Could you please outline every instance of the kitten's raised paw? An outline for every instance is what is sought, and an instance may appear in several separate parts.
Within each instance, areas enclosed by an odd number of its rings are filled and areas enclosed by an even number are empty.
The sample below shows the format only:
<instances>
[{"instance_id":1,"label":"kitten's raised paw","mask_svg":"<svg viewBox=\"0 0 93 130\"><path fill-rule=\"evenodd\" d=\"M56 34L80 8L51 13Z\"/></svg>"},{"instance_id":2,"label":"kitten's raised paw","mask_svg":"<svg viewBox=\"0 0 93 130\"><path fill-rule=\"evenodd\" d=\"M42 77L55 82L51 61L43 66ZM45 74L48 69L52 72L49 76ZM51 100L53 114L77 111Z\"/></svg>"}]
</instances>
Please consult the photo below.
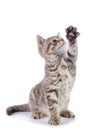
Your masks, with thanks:
<instances>
[{"instance_id":1,"label":"kitten's raised paw","mask_svg":"<svg viewBox=\"0 0 93 130\"><path fill-rule=\"evenodd\" d=\"M50 118L49 122L48 123L48 124L53 125L59 125L60 121L60 118L58 117L54 117L56 118Z\"/></svg>"},{"instance_id":2,"label":"kitten's raised paw","mask_svg":"<svg viewBox=\"0 0 93 130\"><path fill-rule=\"evenodd\" d=\"M81 33L77 32L77 28L72 26L68 26L70 27L66 28L66 35L67 39L71 42L74 43L74 41L80 34Z\"/></svg>"},{"instance_id":3,"label":"kitten's raised paw","mask_svg":"<svg viewBox=\"0 0 93 130\"><path fill-rule=\"evenodd\" d=\"M75 117L74 113L68 110L65 110L61 112L60 115L61 116L68 118L75 118Z\"/></svg>"},{"instance_id":4,"label":"kitten's raised paw","mask_svg":"<svg viewBox=\"0 0 93 130\"><path fill-rule=\"evenodd\" d=\"M32 118L35 119L40 119L46 116L43 112L32 112Z\"/></svg>"}]
</instances>

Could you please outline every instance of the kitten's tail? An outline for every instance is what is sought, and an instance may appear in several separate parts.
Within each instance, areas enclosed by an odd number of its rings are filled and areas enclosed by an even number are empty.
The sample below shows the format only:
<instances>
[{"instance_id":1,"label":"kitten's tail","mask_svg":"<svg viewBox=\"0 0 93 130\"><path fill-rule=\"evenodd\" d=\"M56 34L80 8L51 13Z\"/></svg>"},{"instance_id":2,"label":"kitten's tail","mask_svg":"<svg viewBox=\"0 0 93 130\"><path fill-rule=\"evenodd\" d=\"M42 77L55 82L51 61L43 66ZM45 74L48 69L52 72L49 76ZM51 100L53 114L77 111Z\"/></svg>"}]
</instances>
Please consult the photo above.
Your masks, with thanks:
<instances>
[{"instance_id":1,"label":"kitten's tail","mask_svg":"<svg viewBox=\"0 0 93 130\"><path fill-rule=\"evenodd\" d=\"M15 113L16 112L30 112L31 110L29 106L29 104L24 104L20 105L12 106L6 109L6 111L7 115L11 115Z\"/></svg>"}]
</instances>

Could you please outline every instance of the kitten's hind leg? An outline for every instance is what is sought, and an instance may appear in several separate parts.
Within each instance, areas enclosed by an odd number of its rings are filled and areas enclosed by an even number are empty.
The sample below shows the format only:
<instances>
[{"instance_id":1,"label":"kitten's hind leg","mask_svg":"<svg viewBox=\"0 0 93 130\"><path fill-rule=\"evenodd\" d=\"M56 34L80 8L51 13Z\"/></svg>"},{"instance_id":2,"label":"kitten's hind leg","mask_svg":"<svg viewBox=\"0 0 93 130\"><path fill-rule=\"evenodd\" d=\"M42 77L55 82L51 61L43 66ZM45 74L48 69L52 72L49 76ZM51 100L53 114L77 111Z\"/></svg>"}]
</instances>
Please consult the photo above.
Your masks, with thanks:
<instances>
[{"instance_id":1,"label":"kitten's hind leg","mask_svg":"<svg viewBox=\"0 0 93 130\"><path fill-rule=\"evenodd\" d=\"M75 118L75 117L74 113L68 110L64 110L60 112L60 116L68 118Z\"/></svg>"}]
</instances>

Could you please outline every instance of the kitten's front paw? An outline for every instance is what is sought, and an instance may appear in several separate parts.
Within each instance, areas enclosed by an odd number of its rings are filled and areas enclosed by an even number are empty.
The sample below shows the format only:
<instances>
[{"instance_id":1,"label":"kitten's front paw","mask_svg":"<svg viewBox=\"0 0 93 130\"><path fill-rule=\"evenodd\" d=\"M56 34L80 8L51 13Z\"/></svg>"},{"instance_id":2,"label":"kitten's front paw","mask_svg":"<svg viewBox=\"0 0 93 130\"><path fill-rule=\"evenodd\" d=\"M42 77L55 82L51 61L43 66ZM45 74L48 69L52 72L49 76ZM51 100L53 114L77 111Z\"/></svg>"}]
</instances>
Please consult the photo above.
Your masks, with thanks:
<instances>
[{"instance_id":1,"label":"kitten's front paw","mask_svg":"<svg viewBox=\"0 0 93 130\"><path fill-rule=\"evenodd\" d=\"M74 41L80 34L81 33L77 32L77 28L72 26L68 26L70 27L66 28L66 35L67 39L71 42L74 43Z\"/></svg>"},{"instance_id":2,"label":"kitten's front paw","mask_svg":"<svg viewBox=\"0 0 93 130\"><path fill-rule=\"evenodd\" d=\"M54 118L55 117L51 118L50 119L48 123L51 125L59 125L60 121L60 117L56 117Z\"/></svg>"}]
</instances>

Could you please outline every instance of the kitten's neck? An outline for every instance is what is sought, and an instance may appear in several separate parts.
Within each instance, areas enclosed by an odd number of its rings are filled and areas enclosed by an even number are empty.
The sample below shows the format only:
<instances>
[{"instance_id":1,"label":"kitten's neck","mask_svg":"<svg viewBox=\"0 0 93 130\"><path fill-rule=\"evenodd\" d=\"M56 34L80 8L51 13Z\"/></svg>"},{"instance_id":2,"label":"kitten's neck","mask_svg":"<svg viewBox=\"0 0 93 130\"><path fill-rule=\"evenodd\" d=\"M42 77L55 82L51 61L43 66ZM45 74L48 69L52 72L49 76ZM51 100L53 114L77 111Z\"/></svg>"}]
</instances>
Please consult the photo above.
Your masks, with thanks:
<instances>
[{"instance_id":1,"label":"kitten's neck","mask_svg":"<svg viewBox=\"0 0 93 130\"><path fill-rule=\"evenodd\" d=\"M54 56L50 58L50 57L46 59L45 64L47 66L52 66L56 65L60 63L61 57L64 55L60 56L56 55L57 56Z\"/></svg>"}]
</instances>

